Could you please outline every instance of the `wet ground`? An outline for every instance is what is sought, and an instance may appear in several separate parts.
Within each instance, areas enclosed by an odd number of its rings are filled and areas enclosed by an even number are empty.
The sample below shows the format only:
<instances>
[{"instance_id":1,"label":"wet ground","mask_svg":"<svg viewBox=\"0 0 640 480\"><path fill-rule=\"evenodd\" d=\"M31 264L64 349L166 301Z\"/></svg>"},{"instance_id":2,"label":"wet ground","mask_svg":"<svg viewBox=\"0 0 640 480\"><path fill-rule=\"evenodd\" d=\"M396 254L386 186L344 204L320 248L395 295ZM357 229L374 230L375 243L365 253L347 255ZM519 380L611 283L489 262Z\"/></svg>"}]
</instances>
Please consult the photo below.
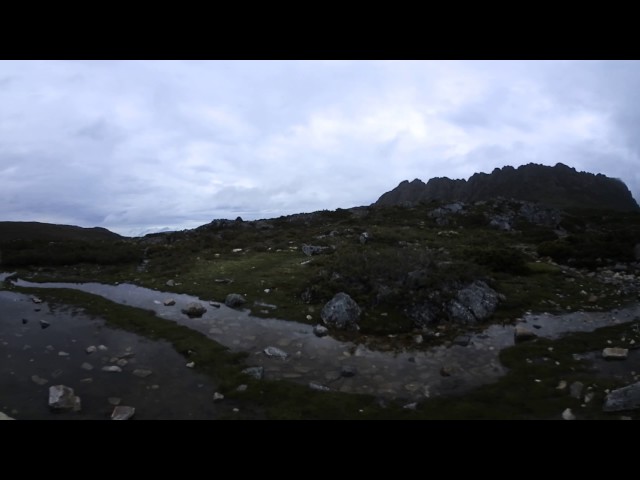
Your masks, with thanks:
<instances>
[{"instance_id":1,"label":"wet ground","mask_svg":"<svg viewBox=\"0 0 640 480\"><path fill-rule=\"evenodd\" d=\"M229 412L234 405L214 403L212 397L217 388L209 378L186 367L186 360L166 342L150 340L144 337L106 326L104 321L90 318L74 308L57 308L53 311L47 303L34 304L30 296L0 290L0 411L18 419L109 419L117 398L120 404L136 408L135 419L214 419ZM48 386L59 384L68 385L81 398L82 410L76 413L52 413L48 407ZM104 366L120 365L121 372L101 371ZM105 346L92 353L85 351L89 346ZM43 327L42 322L48 322L49 326Z\"/></svg>"},{"instance_id":2,"label":"wet ground","mask_svg":"<svg viewBox=\"0 0 640 480\"><path fill-rule=\"evenodd\" d=\"M331 337L318 338L313 334L311 326L294 322L252 317L245 311L230 309L223 304L216 308L207 301L190 296L157 291L126 284L119 285L54 283L38 284L19 280L16 285L27 287L72 288L101 296L115 302L155 311L157 315L194 329L235 351L249 352L248 365L264 366L265 378L289 380L305 384L314 382L342 392L372 394L379 397L412 400L466 392L478 386L496 381L506 370L498 360L499 350L514 344L514 325L491 325L483 331L469 334L468 345L439 346L421 350L417 347L396 352L371 350L362 345L339 341ZM518 322L539 336L557 338L564 333L574 331L591 331L597 328L631 321L640 314L640 306L636 306L608 313L578 312L560 316L544 314L526 316ZM206 305L207 311L201 318L190 319L180 311L193 301ZM263 353L266 347L277 347L288 355L286 359L271 357ZM184 360L181 356L176 362L176 372L184 371ZM163 301L171 297L176 303L172 306L164 306ZM209 397L213 387L202 387ZM194 381L196 390L198 382L207 385L204 380ZM194 389L193 383L187 388Z\"/></svg>"}]
</instances>

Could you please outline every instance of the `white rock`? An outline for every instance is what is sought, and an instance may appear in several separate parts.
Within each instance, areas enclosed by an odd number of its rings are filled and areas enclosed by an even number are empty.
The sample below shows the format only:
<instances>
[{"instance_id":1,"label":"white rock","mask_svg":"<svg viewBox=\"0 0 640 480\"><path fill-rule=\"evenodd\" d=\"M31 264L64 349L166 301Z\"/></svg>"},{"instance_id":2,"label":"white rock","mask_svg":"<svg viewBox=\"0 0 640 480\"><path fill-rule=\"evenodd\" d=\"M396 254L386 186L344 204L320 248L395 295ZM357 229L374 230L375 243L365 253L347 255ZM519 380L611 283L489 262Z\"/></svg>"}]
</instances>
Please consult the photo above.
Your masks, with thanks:
<instances>
[{"instance_id":1,"label":"white rock","mask_svg":"<svg viewBox=\"0 0 640 480\"><path fill-rule=\"evenodd\" d=\"M116 406L113 411L111 417L112 420L127 420L131 418L135 413L135 408L128 406Z\"/></svg>"},{"instance_id":2,"label":"white rock","mask_svg":"<svg viewBox=\"0 0 640 480\"><path fill-rule=\"evenodd\" d=\"M570 408L566 408L562 413L562 418L565 420L574 420L576 419L575 415L572 412Z\"/></svg>"},{"instance_id":3,"label":"white rock","mask_svg":"<svg viewBox=\"0 0 640 480\"><path fill-rule=\"evenodd\" d=\"M176 303L174 299L167 299L162 303L166 306L172 306Z\"/></svg>"},{"instance_id":4,"label":"white rock","mask_svg":"<svg viewBox=\"0 0 640 480\"><path fill-rule=\"evenodd\" d=\"M218 392L215 392L213 395L213 401L216 402L223 400L225 398L224 395Z\"/></svg>"},{"instance_id":5,"label":"white rock","mask_svg":"<svg viewBox=\"0 0 640 480\"><path fill-rule=\"evenodd\" d=\"M87 362L85 362L81 364L81 368L84 370L89 371L93 370L94 366Z\"/></svg>"},{"instance_id":6,"label":"white rock","mask_svg":"<svg viewBox=\"0 0 640 480\"><path fill-rule=\"evenodd\" d=\"M58 354L59 356L63 356L64 357L69 356L69 353L63 351L59 351Z\"/></svg>"},{"instance_id":7,"label":"white rock","mask_svg":"<svg viewBox=\"0 0 640 480\"><path fill-rule=\"evenodd\" d=\"M7 420L15 420L15 419L7 415L2 412L0 412L0 421Z\"/></svg>"},{"instance_id":8,"label":"white rock","mask_svg":"<svg viewBox=\"0 0 640 480\"><path fill-rule=\"evenodd\" d=\"M602 354L603 359L616 359L623 360L628 357L628 349L624 348L611 347L603 349Z\"/></svg>"},{"instance_id":9,"label":"white rock","mask_svg":"<svg viewBox=\"0 0 640 480\"><path fill-rule=\"evenodd\" d=\"M193 361L188 363L187 362L186 367L190 368L194 368L195 364L195 361L194 363Z\"/></svg>"},{"instance_id":10,"label":"white rock","mask_svg":"<svg viewBox=\"0 0 640 480\"><path fill-rule=\"evenodd\" d=\"M114 365L110 365L112 366L106 366L102 367L102 371L109 372L122 372L122 371L121 367Z\"/></svg>"},{"instance_id":11,"label":"white rock","mask_svg":"<svg viewBox=\"0 0 640 480\"><path fill-rule=\"evenodd\" d=\"M288 356L288 354L280 349L279 349L275 347L269 346L263 350L266 355L270 357L274 357L279 358L285 360Z\"/></svg>"},{"instance_id":12,"label":"white rock","mask_svg":"<svg viewBox=\"0 0 640 480\"><path fill-rule=\"evenodd\" d=\"M99 345L97 348L99 349L97 350L104 351L108 350L108 347L104 345Z\"/></svg>"},{"instance_id":13,"label":"white rock","mask_svg":"<svg viewBox=\"0 0 640 480\"><path fill-rule=\"evenodd\" d=\"M81 401L79 397L75 395L73 389L64 385L56 385L49 387L49 396L48 403L50 408L55 411L72 411L77 412L81 410Z\"/></svg>"},{"instance_id":14,"label":"white rock","mask_svg":"<svg viewBox=\"0 0 640 480\"><path fill-rule=\"evenodd\" d=\"M94 353L97 349L98 348L94 346L90 346L85 349L86 353L89 354Z\"/></svg>"}]
</instances>

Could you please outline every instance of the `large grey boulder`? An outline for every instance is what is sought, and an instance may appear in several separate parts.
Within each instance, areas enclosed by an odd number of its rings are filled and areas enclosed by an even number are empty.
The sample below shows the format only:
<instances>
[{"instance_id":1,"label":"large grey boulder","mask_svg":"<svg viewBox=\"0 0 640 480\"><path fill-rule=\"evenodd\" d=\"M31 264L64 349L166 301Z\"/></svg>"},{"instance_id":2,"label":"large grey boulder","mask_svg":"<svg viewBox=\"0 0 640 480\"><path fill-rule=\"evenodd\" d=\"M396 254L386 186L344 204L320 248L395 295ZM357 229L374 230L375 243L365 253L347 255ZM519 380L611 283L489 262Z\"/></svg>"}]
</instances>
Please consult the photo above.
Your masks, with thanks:
<instances>
[{"instance_id":1,"label":"large grey boulder","mask_svg":"<svg viewBox=\"0 0 640 480\"><path fill-rule=\"evenodd\" d=\"M606 412L611 412L628 410L632 410L640 408L640 382L638 382L610 392L605 399L605 402L602 410Z\"/></svg>"},{"instance_id":2,"label":"large grey boulder","mask_svg":"<svg viewBox=\"0 0 640 480\"><path fill-rule=\"evenodd\" d=\"M325 324L335 328L349 330L358 330L357 323L361 314L361 310L357 303L346 293L340 292L333 297L330 301L326 303L321 312L321 319Z\"/></svg>"},{"instance_id":3,"label":"large grey boulder","mask_svg":"<svg viewBox=\"0 0 640 480\"><path fill-rule=\"evenodd\" d=\"M231 308L236 308L246 303L246 299L242 295L234 293L233 293L226 295L225 301L225 305Z\"/></svg>"},{"instance_id":4,"label":"large grey boulder","mask_svg":"<svg viewBox=\"0 0 640 480\"><path fill-rule=\"evenodd\" d=\"M477 280L466 287L458 291L456 298L452 300L449 304L448 312L453 321L463 323L473 323L485 320L491 316L495 311L499 302L498 293L482 281Z\"/></svg>"},{"instance_id":5,"label":"large grey boulder","mask_svg":"<svg viewBox=\"0 0 640 480\"><path fill-rule=\"evenodd\" d=\"M185 308L181 310L182 313L192 318L196 317L200 317L206 312L206 308L202 304L195 302L191 302Z\"/></svg>"},{"instance_id":6,"label":"large grey boulder","mask_svg":"<svg viewBox=\"0 0 640 480\"><path fill-rule=\"evenodd\" d=\"M81 402L80 397L76 396L73 389L64 385L54 385L49 388L49 395L48 404L51 410L58 412L67 412L72 411L77 412L81 410Z\"/></svg>"}]
</instances>

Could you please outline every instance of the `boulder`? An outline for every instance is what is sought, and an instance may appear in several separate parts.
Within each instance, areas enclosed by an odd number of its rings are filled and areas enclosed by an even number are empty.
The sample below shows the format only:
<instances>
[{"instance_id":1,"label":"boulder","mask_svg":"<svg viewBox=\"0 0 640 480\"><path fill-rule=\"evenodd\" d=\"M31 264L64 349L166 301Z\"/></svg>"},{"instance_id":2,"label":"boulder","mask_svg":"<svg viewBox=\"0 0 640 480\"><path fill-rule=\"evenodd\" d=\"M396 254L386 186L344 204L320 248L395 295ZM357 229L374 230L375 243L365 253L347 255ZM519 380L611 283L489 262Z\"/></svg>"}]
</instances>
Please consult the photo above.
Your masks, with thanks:
<instances>
[{"instance_id":1,"label":"boulder","mask_svg":"<svg viewBox=\"0 0 640 480\"><path fill-rule=\"evenodd\" d=\"M206 308L202 304L195 302L191 302L185 308L180 311L185 314L191 318L200 317L206 312Z\"/></svg>"},{"instance_id":2,"label":"boulder","mask_svg":"<svg viewBox=\"0 0 640 480\"><path fill-rule=\"evenodd\" d=\"M632 410L640 408L640 382L635 383L619 389L611 391L607 396L603 407L603 411L608 412Z\"/></svg>"},{"instance_id":3,"label":"boulder","mask_svg":"<svg viewBox=\"0 0 640 480\"><path fill-rule=\"evenodd\" d=\"M323 326L318 324L313 329L313 333L318 337L323 337L327 335L328 335L329 331L326 327Z\"/></svg>"},{"instance_id":4,"label":"boulder","mask_svg":"<svg viewBox=\"0 0 640 480\"><path fill-rule=\"evenodd\" d=\"M518 343L526 341L531 340L538 336L533 332L521 325L516 325L514 332L514 343Z\"/></svg>"},{"instance_id":5,"label":"boulder","mask_svg":"<svg viewBox=\"0 0 640 480\"><path fill-rule=\"evenodd\" d=\"M448 312L452 320L461 323L473 323L482 321L487 319L494 313L499 302L499 298L497 292L491 288L483 281L477 280L466 287L458 291L456 298L449 303Z\"/></svg>"},{"instance_id":6,"label":"boulder","mask_svg":"<svg viewBox=\"0 0 640 480\"><path fill-rule=\"evenodd\" d=\"M234 293L233 293L226 295L225 301L225 305L231 308L236 308L246 303L246 300L242 295Z\"/></svg>"},{"instance_id":7,"label":"boulder","mask_svg":"<svg viewBox=\"0 0 640 480\"><path fill-rule=\"evenodd\" d=\"M48 404L51 410L57 412L70 412L68 411L79 412L81 409L81 402L80 397L76 396L73 389L64 385L55 385L50 387L49 388L49 395Z\"/></svg>"},{"instance_id":8,"label":"boulder","mask_svg":"<svg viewBox=\"0 0 640 480\"><path fill-rule=\"evenodd\" d=\"M358 330L358 322L361 312L360 308L356 302L346 293L340 292L333 297L330 301L325 304L321 312L321 319L325 324L335 328L347 330Z\"/></svg>"}]
</instances>

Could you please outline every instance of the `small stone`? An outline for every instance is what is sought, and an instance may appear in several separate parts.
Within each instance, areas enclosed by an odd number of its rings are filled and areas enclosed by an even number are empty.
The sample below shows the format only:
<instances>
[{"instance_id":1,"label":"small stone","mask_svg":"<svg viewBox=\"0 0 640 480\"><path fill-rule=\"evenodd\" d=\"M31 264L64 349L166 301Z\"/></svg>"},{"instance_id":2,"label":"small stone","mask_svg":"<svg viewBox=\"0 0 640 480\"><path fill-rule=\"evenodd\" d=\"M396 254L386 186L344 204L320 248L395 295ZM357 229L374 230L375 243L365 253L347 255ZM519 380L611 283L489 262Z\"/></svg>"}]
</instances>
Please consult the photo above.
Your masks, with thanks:
<instances>
[{"instance_id":1,"label":"small stone","mask_svg":"<svg viewBox=\"0 0 640 480\"><path fill-rule=\"evenodd\" d=\"M55 385L50 387L49 388L49 395L48 404L51 409L56 412L61 412L68 411L79 412L81 409L81 402L80 397L76 396L73 389L64 385Z\"/></svg>"},{"instance_id":2,"label":"small stone","mask_svg":"<svg viewBox=\"0 0 640 480\"><path fill-rule=\"evenodd\" d=\"M51 376L54 378L56 378L63 374L64 372L60 369L56 369L56 370L52 372Z\"/></svg>"},{"instance_id":3,"label":"small stone","mask_svg":"<svg viewBox=\"0 0 640 480\"><path fill-rule=\"evenodd\" d=\"M127 420L133 417L135 413L135 408L128 406L116 406L113 411L111 415L111 420Z\"/></svg>"},{"instance_id":4,"label":"small stone","mask_svg":"<svg viewBox=\"0 0 640 480\"><path fill-rule=\"evenodd\" d=\"M128 363L129 362L125 359L120 358L116 363L117 365L121 367L125 367Z\"/></svg>"},{"instance_id":5,"label":"small stone","mask_svg":"<svg viewBox=\"0 0 640 480\"><path fill-rule=\"evenodd\" d=\"M22 320L22 324L27 324L28 322L28 320L23 318Z\"/></svg>"},{"instance_id":6,"label":"small stone","mask_svg":"<svg viewBox=\"0 0 640 480\"><path fill-rule=\"evenodd\" d=\"M33 302L34 303L39 304L43 302L40 298L34 296L34 297L31 298Z\"/></svg>"},{"instance_id":7,"label":"small stone","mask_svg":"<svg viewBox=\"0 0 640 480\"><path fill-rule=\"evenodd\" d=\"M628 355L628 349L613 347L603 349L602 356L605 359L618 360L622 360L627 359Z\"/></svg>"},{"instance_id":8,"label":"small stone","mask_svg":"<svg viewBox=\"0 0 640 480\"><path fill-rule=\"evenodd\" d=\"M82 383L91 383L93 382L93 378L89 377L85 378L84 378L79 381Z\"/></svg>"},{"instance_id":9,"label":"small stone","mask_svg":"<svg viewBox=\"0 0 640 480\"><path fill-rule=\"evenodd\" d=\"M170 287L175 286L175 281L173 279L169 279L171 280L166 281L165 285Z\"/></svg>"},{"instance_id":10,"label":"small stone","mask_svg":"<svg viewBox=\"0 0 640 480\"><path fill-rule=\"evenodd\" d=\"M49 327L50 325L50 323L44 320L40 320L39 322L42 329L45 329Z\"/></svg>"},{"instance_id":11,"label":"small stone","mask_svg":"<svg viewBox=\"0 0 640 480\"><path fill-rule=\"evenodd\" d=\"M440 370L440 375L444 377L447 377L451 376L451 371L448 367L444 366L442 366Z\"/></svg>"},{"instance_id":12,"label":"small stone","mask_svg":"<svg viewBox=\"0 0 640 480\"><path fill-rule=\"evenodd\" d=\"M152 374L152 371L147 369L134 369L132 373L133 375L141 378L145 378Z\"/></svg>"},{"instance_id":13,"label":"small stone","mask_svg":"<svg viewBox=\"0 0 640 480\"><path fill-rule=\"evenodd\" d=\"M418 344L422 344L424 340L423 336L419 334L418 334L414 336L413 335L413 339L414 343Z\"/></svg>"},{"instance_id":14,"label":"small stone","mask_svg":"<svg viewBox=\"0 0 640 480\"><path fill-rule=\"evenodd\" d=\"M558 390L564 390L567 386L567 382L565 380L561 380L556 388Z\"/></svg>"},{"instance_id":15,"label":"small stone","mask_svg":"<svg viewBox=\"0 0 640 480\"><path fill-rule=\"evenodd\" d=\"M326 386L319 383L313 381L308 383L308 387L312 390L317 391L330 391L330 388Z\"/></svg>"},{"instance_id":16,"label":"small stone","mask_svg":"<svg viewBox=\"0 0 640 480\"><path fill-rule=\"evenodd\" d=\"M112 366L106 366L102 367L102 371L107 372L122 372L122 371L121 367L114 365L110 365Z\"/></svg>"},{"instance_id":17,"label":"small stone","mask_svg":"<svg viewBox=\"0 0 640 480\"><path fill-rule=\"evenodd\" d=\"M164 306L172 306L176 303L174 299L167 299L163 301Z\"/></svg>"},{"instance_id":18,"label":"small stone","mask_svg":"<svg viewBox=\"0 0 640 480\"><path fill-rule=\"evenodd\" d=\"M201 304L197 302L191 302L185 308L181 310L181 312L191 318L198 318L203 316L207 309Z\"/></svg>"},{"instance_id":19,"label":"small stone","mask_svg":"<svg viewBox=\"0 0 640 480\"><path fill-rule=\"evenodd\" d=\"M576 418L571 409L569 407L562 412L562 416L563 420L575 420Z\"/></svg>"},{"instance_id":20,"label":"small stone","mask_svg":"<svg viewBox=\"0 0 640 480\"><path fill-rule=\"evenodd\" d=\"M515 343L518 343L531 340L537 337L537 335L524 327L520 325L516 325L514 332L514 339Z\"/></svg>"},{"instance_id":21,"label":"small stone","mask_svg":"<svg viewBox=\"0 0 640 480\"><path fill-rule=\"evenodd\" d=\"M592 401L595 396L595 394L594 392L590 392L586 394L584 398L584 402L585 404L590 402L591 401Z\"/></svg>"},{"instance_id":22,"label":"small stone","mask_svg":"<svg viewBox=\"0 0 640 480\"><path fill-rule=\"evenodd\" d=\"M195 361L194 363L193 361L188 363L187 362L186 367L190 368L194 368L195 364Z\"/></svg>"},{"instance_id":23,"label":"small stone","mask_svg":"<svg viewBox=\"0 0 640 480\"><path fill-rule=\"evenodd\" d=\"M91 354L95 352L97 349L98 348L94 346L91 346L87 347L86 350L85 350L87 354Z\"/></svg>"},{"instance_id":24,"label":"small stone","mask_svg":"<svg viewBox=\"0 0 640 480\"><path fill-rule=\"evenodd\" d=\"M103 351L109 350L107 349L109 348L104 345L100 345L96 348L98 348L98 350Z\"/></svg>"},{"instance_id":25,"label":"small stone","mask_svg":"<svg viewBox=\"0 0 640 480\"><path fill-rule=\"evenodd\" d=\"M108 403L113 406L117 406L121 403L121 399L118 397L109 397L108 399Z\"/></svg>"},{"instance_id":26,"label":"small stone","mask_svg":"<svg viewBox=\"0 0 640 480\"><path fill-rule=\"evenodd\" d=\"M458 345L464 347L468 346L472 338L468 335L459 335L454 339L452 343L455 345Z\"/></svg>"},{"instance_id":27,"label":"small stone","mask_svg":"<svg viewBox=\"0 0 640 480\"><path fill-rule=\"evenodd\" d=\"M279 358L283 360L287 358L288 354L282 350L278 348L270 346L263 350L266 355L270 357L274 357Z\"/></svg>"},{"instance_id":28,"label":"small stone","mask_svg":"<svg viewBox=\"0 0 640 480\"><path fill-rule=\"evenodd\" d=\"M38 385L42 386L48 383L48 380L37 375L33 375L31 378L32 381Z\"/></svg>"},{"instance_id":29,"label":"small stone","mask_svg":"<svg viewBox=\"0 0 640 480\"><path fill-rule=\"evenodd\" d=\"M326 327L323 326L318 324L313 329L313 333L318 337L323 337L327 335L328 335L329 331ZM310 318L310 315L306 316Z\"/></svg>"},{"instance_id":30,"label":"small stone","mask_svg":"<svg viewBox=\"0 0 640 480\"><path fill-rule=\"evenodd\" d=\"M239 294L233 293L226 295L225 301L225 305L231 308L237 308L246 303L246 298L243 296Z\"/></svg>"},{"instance_id":31,"label":"small stone","mask_svg":"<svg viewBox=\"0 0 640 480\"><path fill-rule=\"evenodd\" d=\"M417 408L417 402L414 402L407 404L402 407L403 409L412 410L416 410Z\"/></svg>"},{"instance_id":32,"label":"small stone","mask_svg":"<svg viewBox=\"0 0 640 480\"><path fill-rule=\"evenodd\" d=\"M84 370L89 371L93 370L93 365L87 362L85 362L81 364L81 368Z\"/></svg>"},{"instance_id":33,"label":"small stone","mask_svg":"<svg viewBox=\"0 0 640 480\"><path fill-rule=\"evenodd\" d=\"M225 398L224 395L218 392L215 392L213 395L213 401L216 402L222 401Z\"/></svg>"},{"instance_id":34,"label":"small stone","mask_svg":"<svg viewBox=\"0 0 640 480\"><path fill-rule=\"evenodd\" d=\"M243 392L247 390L248 386L245 384L240 384L236 389L236 391L241 392Z\"/></svg>"},{"instance_id":35,"label":"small stone","mask_svg":"<svg viewBox=\"0 0 640 480\"><path fill-rule=\"evenodd\" d=\"M244 373L258 380L262 380L264 373L264 368L261 366L256 366L254 367L250 367L243 370L242 369L242 373Z\"/></svg>"},{"instance_id":36,"label":"small stone","mask_svg":"<svg viewBox=\"0 0 640 480\"><path fill-rule=\"evenodd\" d=\"M160 388L161 387L157 384L154 384L149 387L153 390L156 390Z\"/></svg>"},{"instance_id":37,"label":"small stone","mask_svg":"<svg viewBox=\"0 0 640 480\"><path fill-rule=\"evenodd\" d=\"M310 315L306 315L306 320L311 321L313 317Z\"/></svg>"},{"instance_id":38,"label":"small stone","mask_svg":"<svg viewBox=\"0 0 640 480\"><path fill-rule=\"evenodd\" d=\"M210 300L209 305L215 308L220 308L220 303L215 302L211 301Z\"/></svg>"},{"instance_id":39,"label":"small stone","mask_svg":"<svg viewBox=\"0 0 640 480\"><path fill-rule=\"evenodd\" d=\"M15 420L15 419L9 416L2 412L0 412L0 421L7 420Z\"/></svg>"},{"instance_id":40,"label":"small stone","mask_svg":"<svg viewBox=\"0 0 640 480\"><path fill-rule=\"evenodd\" d=\"M239 409L238 408L234 408L231 410L235 413L238 413L239 411Z\"/></svg>"},{"instance_id":41,"label":"small stone","mask_svg":"<svg viewBox=\"0 0 640 480\"><path fill-rule=\"evenodd\" d=\"M69 356L69 353L63 351L59 351L58 354L58 356L62 356L65 357Z\"/></svg>"}]
</instances>

